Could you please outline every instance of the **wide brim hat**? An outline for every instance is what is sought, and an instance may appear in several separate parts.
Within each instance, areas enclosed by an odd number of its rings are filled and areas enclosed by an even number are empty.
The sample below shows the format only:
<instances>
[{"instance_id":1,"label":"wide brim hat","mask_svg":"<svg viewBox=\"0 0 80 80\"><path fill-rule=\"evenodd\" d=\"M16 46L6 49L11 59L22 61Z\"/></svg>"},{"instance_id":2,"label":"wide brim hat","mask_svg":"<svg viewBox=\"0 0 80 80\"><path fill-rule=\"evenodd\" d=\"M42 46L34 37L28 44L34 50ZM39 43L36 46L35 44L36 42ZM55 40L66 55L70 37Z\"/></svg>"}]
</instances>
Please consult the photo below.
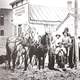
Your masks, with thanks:
<instances>
[{"instance_id":1,"label":"wide brim hat","mask_svg":"<svg viewBox=\"0 0 80 80\"><path fill-rule=\"evenodd\" d=\"M63 34L66 33L68 34L69 30L68 28L65 28L63 32Z\"/></svg>"},{"instance_id":2,"label":"wide brim hat","mask_svg":"<svg viewBox=\"0 0 80 80\"><path fill-rule=\"evenodd\" d=\"M66 27L64 30L64 32L69 32L69 29Z\"/></svg>"},{"instance_id":3,"label":"wide brim hat","mask_svg":"<svg viewBox=\"0 0 80 80\"><path fill-rule=\"evenodd\" d=\"M46 35L48 35L47 31L45 34Z\"/></svg>"},{"instance_id":4,"label":"wide brim hat","mask_svg":"<svg viewBox=\"0 0 80 80\"><path fill-rule=\"evenodd\" d=\"M58 35L60 38L61 35L60 34L56 34L56 38Z\"/></svg>"},{"instance_id":5,"label":"wide brim hat","mask_svg":"<svg viewBox=\"0 0 80 80\"><path fill-rule=\"evenodd\" d=\"M66 31L64 31L63 34L66 33L67 33L68 36L68 32Z\"/></svg>"}]
</instances>

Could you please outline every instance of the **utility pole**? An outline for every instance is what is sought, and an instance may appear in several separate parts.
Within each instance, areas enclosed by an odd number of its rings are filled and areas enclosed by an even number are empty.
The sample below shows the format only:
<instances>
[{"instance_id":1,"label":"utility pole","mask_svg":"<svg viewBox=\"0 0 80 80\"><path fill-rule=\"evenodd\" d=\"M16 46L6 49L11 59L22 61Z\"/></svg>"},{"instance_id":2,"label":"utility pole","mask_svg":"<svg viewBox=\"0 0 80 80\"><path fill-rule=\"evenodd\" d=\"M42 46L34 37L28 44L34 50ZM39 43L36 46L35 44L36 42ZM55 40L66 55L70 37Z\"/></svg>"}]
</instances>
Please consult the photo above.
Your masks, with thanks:
<instances>
[{"instance_id":1,"label":"utility pole","mask_svg":"<svg viewBox=\"0 0 80 80\"><path fill-rule=\"evenodd\" d=\"M77 36L77 32L78 22L78 18L77 20L78 16L78 5L77 0L75 0L75 18L74 22L75 30L75 36Z\"/></svg>"},{"instance_id":2,"label":"utility pole","mask_svg":"<svg viewBox=\"0 0 80 80\"><path fill-rule=\"evenodd\" d=\"M78 53L78 47L77 38L77 34L78 22L78 4L77 0L75 0L75 1L74 5L75 3L74 13L75 16L74 23L75 35L75 50L76 62L78 57L78 55L77 57ZM77 63L76 66L77 68Z\"/></svg>"}]
</instances>

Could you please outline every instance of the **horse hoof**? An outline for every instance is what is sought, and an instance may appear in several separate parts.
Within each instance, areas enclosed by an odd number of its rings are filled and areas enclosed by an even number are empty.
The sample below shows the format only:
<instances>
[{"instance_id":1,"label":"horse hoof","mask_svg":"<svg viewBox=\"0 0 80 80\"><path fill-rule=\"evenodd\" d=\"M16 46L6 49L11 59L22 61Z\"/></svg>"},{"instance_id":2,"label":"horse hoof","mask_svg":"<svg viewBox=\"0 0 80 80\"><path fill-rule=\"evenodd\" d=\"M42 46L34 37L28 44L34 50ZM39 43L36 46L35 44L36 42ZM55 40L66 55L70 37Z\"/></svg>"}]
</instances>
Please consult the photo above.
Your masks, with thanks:
<instances>
[{"instance_id":1,"label":"horse hoof","mask_svg":"<svg viewBox=\"0 0 80 80\"><path fill-rule=\"evenodd\" d=\"M25 71L26 71L26 69L22 70Z\"/></svg>"},{"instance_id":2,"label":"horse hoof","mask_svg":"<svg viewBox=\"0 0 80 80\"><path fill-rule=\"evenodd\" d=\"M26 71L27 69L26 68L22 71Z\"/></svg>"},{"instance_id":3,"label":"horse hoof","mask_svg":"<svg viewBox=\"0 0 80 80\"><path fill-rule=\"evenodd\" d=\"M14 69L11 69L11 72L14 73Z\"/></svg>"},{"instance_id":4,"label":"horse hoof","mask_svg":"<svg viewBox=\"0 0 80 80\"><path fill-rule=\"evenodd\" d=\"M61 70L66 71L66 69L64 68Z\"/></svg>"}]
</instances>

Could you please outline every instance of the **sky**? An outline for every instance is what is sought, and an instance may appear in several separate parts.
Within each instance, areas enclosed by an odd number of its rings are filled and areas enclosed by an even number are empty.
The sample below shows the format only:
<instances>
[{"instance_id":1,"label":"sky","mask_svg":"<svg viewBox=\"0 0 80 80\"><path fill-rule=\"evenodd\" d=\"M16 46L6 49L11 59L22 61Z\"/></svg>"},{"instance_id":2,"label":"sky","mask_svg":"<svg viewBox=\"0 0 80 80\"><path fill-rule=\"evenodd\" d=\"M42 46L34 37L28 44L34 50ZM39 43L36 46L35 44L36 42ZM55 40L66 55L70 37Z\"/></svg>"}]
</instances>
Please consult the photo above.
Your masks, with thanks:
<instances>
[{"instance_id":1,"label":"sky","mask_svg":"<svg viewBox=\"0 0 80 80\"><path fill-rule=\"evenodd\" d=\"M67 1L69 0L30 0L28 1L32 4L42 5L55 7L67 7ZM8 4L10 3L14 1L15 0L0 0L0 8L10 8L12 7ZM78 0L78 4L79 8L80 6L79 3L80 5L80 0ZM72 0L72 3L74 3L74 0Z\"/></svg>"}]
</instances>

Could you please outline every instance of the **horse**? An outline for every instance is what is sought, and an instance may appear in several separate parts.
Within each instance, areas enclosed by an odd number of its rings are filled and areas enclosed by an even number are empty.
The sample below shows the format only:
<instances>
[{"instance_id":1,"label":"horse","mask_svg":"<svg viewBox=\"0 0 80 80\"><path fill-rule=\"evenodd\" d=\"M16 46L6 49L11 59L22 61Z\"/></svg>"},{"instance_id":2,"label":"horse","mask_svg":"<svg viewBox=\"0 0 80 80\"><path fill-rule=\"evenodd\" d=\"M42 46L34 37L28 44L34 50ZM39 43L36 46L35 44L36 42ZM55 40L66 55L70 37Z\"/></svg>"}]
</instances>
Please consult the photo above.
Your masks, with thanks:
<instances>
[{"instance_id":1,"label":"horse","mask_svg":"<svg viewBox=\"0 0 80 80\"><path fill-rule=\"evenodd\" d=\"M28 58L29 60L28 56L30 44L31 42L30 43L31 39L28 34L25 36L23 36L23 38L21 42L21 44L20 42L18 46L17 47L17 52L18 50L16 62L19 68L20 66L21 68L21 66L24 62L24 72L27 68L28 64ZM22 60L21 61L21 59L22 59Z\"/></svg>"},{"instance_id":2,"label":"horse","mask_svg":"<svg viewBox=\"0 0 80 80\"><path fill-rule=\"evenodd\" d=\"M49 37L48 37L48 34L46 34L41 37L41 42L40 42L41 45L39 46L39 44L36 43L36 44L33 44L30 46L30 48L29 48L29 58L30 58L30 64L32 60L33 55L36 55L36 57L38 58L39 64L38 67L39 67L39 70L41 65L42 65L42 68L44 68L44 62L45 62L46 53L48 52L48 45L49 45ZM48 40L48 41L47 40ZM48 42L48 43L47 43Z\"/></svg>"},{"instance_id":3,"label":"horse","mask_svg":"<svg viewBox=\"0 0 80 80\"><path fill-rule=\"evenodd\" d=\"M8 37L10 38L7 38L6 45L6 54L8 62L8 66L10 70L11 68L11 60L12 62L12 69L13 71L15 67L15 63L17 54L17 49L16 51L17 48L16 43L16 39L12 37Z\"/></svg>"},{"instance_id":4,"label":"horse","mask_svg":"<svg viewBox=\"0 0 80 80\"><path fill-rule=\"evenodd\" d=\"M16 65L19 66L20 65L21 66L21 65L24 62L24 70L26 70L27 67L27 60L28 60L27 53L28 52L28 47L27 47L27 44L26 41L27 41L26 38L24 38L22 37L22 38L21 37L17 37L16 39L15 37L12 38L12 37L9 37L6 42L6 55L7 55L8 65L10 70L11 69L11 62L12 62L12 69L14 71ZM21 61L22 58L22 61ZM23 59L23 58L25 58ZM14 38L15 38L15 39Z\"/></svg>"}]
</instances>

